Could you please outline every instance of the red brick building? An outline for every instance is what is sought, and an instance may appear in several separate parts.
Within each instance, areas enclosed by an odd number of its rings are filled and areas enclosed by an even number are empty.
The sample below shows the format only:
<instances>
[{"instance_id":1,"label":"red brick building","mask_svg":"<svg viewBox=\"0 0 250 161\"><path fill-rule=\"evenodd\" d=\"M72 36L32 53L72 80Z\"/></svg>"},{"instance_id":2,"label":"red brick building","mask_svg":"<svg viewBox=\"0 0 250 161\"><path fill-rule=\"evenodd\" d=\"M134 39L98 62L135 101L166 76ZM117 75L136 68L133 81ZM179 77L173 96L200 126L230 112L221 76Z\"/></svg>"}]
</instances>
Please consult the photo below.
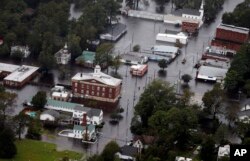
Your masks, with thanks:
<instances>
[{"instance_id":1,"label":"red brick building","mask_svg":"<svg viewBox=\"0 0 250 161\"><path fill-rule=\"evenodd\" d=\"M199 22L197 21L183 21L182 24L182 31L184 32L193 33L197 31L198 31L199 27Z\"/></svg>"},{"instance_id":2,"label":"red brick building","mask_svg":"<svg viewBox=\"0 0 250 161\"><path fill-rule=\"evenodd\" d=\"M221 50L223 54L224 53L229 52L234 54L240 49L241 45L247 42L249 38L249 29L247 28L239 27L231 25L221 24L218 27L217 26L215 38L212 40L211 44L212 48L214 48L217 50Z\"/></svg>"},{"instance_id":3,"label":"red brick building","mask_svg":"<svg viewBox=\"0 0 250 161\"><path fill-rule=\"evenodd\" d=\"M117 102L120 96L121 90L121 86L122 80L114 78L108 75L101 72L101 69L99 65L97 65L94 70L94 73L77 73L72 79L72 89L73 95L74 97L90 99L99 101L108 102L114 103Z\"/></svg>"}]
</instances>

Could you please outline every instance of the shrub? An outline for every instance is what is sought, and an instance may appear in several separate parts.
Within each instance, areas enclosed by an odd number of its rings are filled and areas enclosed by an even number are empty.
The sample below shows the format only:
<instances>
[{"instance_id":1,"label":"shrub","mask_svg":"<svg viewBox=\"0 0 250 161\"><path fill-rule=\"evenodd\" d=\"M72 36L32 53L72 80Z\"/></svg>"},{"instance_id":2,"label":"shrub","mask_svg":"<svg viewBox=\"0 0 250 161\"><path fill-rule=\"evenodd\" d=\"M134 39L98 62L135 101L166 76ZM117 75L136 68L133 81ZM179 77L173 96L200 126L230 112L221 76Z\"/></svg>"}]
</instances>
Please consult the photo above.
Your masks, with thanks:
<instances>
[{"instance_id":1,"label":"shrub","mask_svg":"<svg viewBox=\"0 0 250 161\"><path fill-rule=\"evenodd\" d=\"M138 44L134 46L133 49L134 52L139 52L140 50L140 44L139 46Z\"/></svg>"}]
</instances>

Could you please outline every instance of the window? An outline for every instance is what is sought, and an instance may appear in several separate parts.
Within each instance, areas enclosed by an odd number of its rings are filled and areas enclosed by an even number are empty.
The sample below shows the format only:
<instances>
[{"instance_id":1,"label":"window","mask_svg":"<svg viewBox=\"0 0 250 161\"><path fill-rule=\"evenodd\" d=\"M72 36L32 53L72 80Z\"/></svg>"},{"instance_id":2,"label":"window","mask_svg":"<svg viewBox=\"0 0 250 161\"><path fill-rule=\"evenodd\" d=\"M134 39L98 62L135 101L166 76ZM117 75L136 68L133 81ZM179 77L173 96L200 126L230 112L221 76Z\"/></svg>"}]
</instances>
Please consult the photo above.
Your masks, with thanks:
<instances>
[{"instance_id":1,"label":"window","mask_svg":"<svg viewBox=\"0 0 250 161\"><path fill-rule=\"evenodd\" d=\"M86 92L87 96L89 94L89 90L87 90Z\"/></svg>"},{"instance_id":2,"label":"window","mask_svg":"<svg viewBox=\"0 0 250 161\"><path fill-rule=\"evenodd\" d=\"M89 89L89 85L87 85L87 89Z\"/></svg>"},{"instance_id":3,"label":"window","mask_svg":"<svg viewBox=\"0 0 250 161\"><path fill-rule=\"evenodd\" d=\"M92 86L92 90L96 89L95 88L95 86Z\"/></svg>"},{"instance_id":4,"label":"window","mask_svg":"<svg viewBox=\"0 0 250 161\"><path fill-rule=\"evenodd\" d=\"M99 96L99 92L97 92L97 96Z\"/></svg>"},{"instance_id":5,"label":"window","mask_svg":"<svg viewBox=\"0 0 250 161\"><path fill-rule=\"evenodd\" d=\"M102 93L102 97L105 97L105 93Z\"/></svg>"},{"instance_id":6,"label":"window","mask_svg":"<svg viewBox=\"0 0 250 161\"><path fill-rule=\"evenodd\" d=\"M94 95L94 91L93 92L92 90L91 95Z\"/></svg>"},{"instance_id":7,"label":"window","mask_svg":"<svg viewBox=\"0 0 250 161\"><path fill-rule=\"evenodd\" d=\"M77 88L77 82L76 82L74 84Z\"/></svg>"},{"instance_id":8,"label":"window","mask_svg":"<svg viewBox=\"0 0 250 161\"><path fill-rule=\"evenodd\" d=\"M81 89L81 93L84 93L83 89L82 91Z\"/></svg>"},{"instance_id":9,"label":"window","mask_svg":"<svg viewBox=\"0 0 250 161\"><path fill-rule=\"evenodd\" d=\"M103 87L102 91L105 92L105 87Z\"/></svg>"},{"instance_id":10,"label":"window","mask_svg":"<svg viewBox=\"0 0 250 161\"><path fill-rule=\"evenodd\" d=\"M109 91L109 93L112 93L112 88L110 88Z\"/></svg>"},{"instance_id":11,"label":"window","mask_svg":"<svg viewBox=\"0 0 250 161\"><path fill-rule=\"evenodd\" d=\"M112 98L112 96L113 95L109 94L109 98Z\"/></svg>"},{"instance_id":12,"label":"window","mask_svg":"<svg viewBox=\"0 0 250 161\"><path fill-rule=\"evenodd\" d=\"M99 85L98 87L97 85L97 91L101 90L100 89Z\"/></svg>"},{"instance_id":13,"label":"window","mask_svg":"<svg viewBox=\"0 0 250 161\"><path fill-rule=\"evenodd\" d=\"M81 87L84 88L84 84L82 84Z\"/></svg>"}]
</instances>

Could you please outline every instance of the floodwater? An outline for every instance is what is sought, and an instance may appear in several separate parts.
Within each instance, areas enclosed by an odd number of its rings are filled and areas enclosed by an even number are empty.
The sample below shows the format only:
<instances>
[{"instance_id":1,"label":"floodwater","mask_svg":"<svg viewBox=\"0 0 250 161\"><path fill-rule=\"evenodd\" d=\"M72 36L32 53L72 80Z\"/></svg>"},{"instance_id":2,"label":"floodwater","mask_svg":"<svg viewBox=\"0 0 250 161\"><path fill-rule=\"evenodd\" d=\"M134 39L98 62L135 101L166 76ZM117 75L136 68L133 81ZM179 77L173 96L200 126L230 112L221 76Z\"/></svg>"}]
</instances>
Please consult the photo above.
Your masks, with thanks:
<instances>
[{"instance_id":1,"label":"floodwater","mask_svg":"<svg viewBox=\"0 0 250 161\"><path fill-rule=\"evenodd\" d=\"M109 113L104 113L104 119L106 123L102 131L102 135L97 143L86 148L79 140L75 140L64 137L54 136L55 137L43 136L43 140L49 142L56 143L59 150L67 149L82 152L86 152L90 154L101 152L104 146L111 140L116 140L120 145L124 145L128 140L132 139L132 135L129 129L134 110L134 106L137 102L146 85L154 79L159 77L158 72L159 68L156 62L149 62L149 72L142 78L131 77L128 66L122 65L118 71L123 77L122 97L120 101L120 106L126 110L122 114L124 118L119 124L114 126L109 124ZM222 11L217 15L217 19L209 25L205 25L200 29L198 37L191 39L186 47L182 49L182 54L175 61L171 63L167 69L167 76L159 78L168 81L173 85L177 83L180 75L189 74L195 79L196 69L193 67L200 58L205 48L211 40L215 32L216 27L220 23L223 12L229 12L233 10L237 4L243 2L243 0L226 0ZM120 54L128 52L135 44L139 44L142 50L150 48L154 45L159 43L155 41L156 34L160 32L165 32L165 30L179 30L172 26L168 26L160 22L151 21L133 18L121 17L120 21L126 24L128 31L115 45L115 51ZM22 108L21 103L26 100L31 98L38 90L48 90L50 89L31 86L27 86L22 89L17 91L18 92L18 96L16 112L19 112ZM213 85L193 80L189 83L191 89L195 94L194 99L197 103L201 103L202 94L213 87L211 86ZM59 72L53 71L55 78L55 83L59 83L70 84L70 79L62 81L58 79ZM79 67L72 67L72 75L79 71L90 71ZM147 10L154 12L155 10L155 3L150 1L150 5ZM181 62L184 56L186 57L187 61L184 65ZM73 16L74 18L74 10L71 9ZM169 6L165 8L169 12ZM77 12L75 16L80 15Z\"/></svg>"}]
</instances>

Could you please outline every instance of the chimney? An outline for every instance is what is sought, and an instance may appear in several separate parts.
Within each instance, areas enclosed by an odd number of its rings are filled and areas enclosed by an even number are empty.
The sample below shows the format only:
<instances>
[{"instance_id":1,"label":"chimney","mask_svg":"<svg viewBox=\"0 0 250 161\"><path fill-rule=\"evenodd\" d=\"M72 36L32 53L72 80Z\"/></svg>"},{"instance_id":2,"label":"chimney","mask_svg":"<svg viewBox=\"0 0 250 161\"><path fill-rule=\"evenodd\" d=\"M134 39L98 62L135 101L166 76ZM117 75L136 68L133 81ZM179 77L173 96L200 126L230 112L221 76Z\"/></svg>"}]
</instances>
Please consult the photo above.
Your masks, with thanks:
<instances>
[{"instance_id":1,"label":"chimney","mask_svg":"<svg viewBox=\"0 0 250 161\"><path fill-rule=\"evenodd\" d=\"M87 114L85 112L83 115L82 126L87 126Z\"/></svg>"},{"instance_id":2,"label":"chimney","mask_svg":"<svg viewBox=\"0 0 250 161\"><path fill-rule=\"evenodd\" d=\"M82 73L80 73L80 77L82 77Z\"/></svg>"}]
</instances>

